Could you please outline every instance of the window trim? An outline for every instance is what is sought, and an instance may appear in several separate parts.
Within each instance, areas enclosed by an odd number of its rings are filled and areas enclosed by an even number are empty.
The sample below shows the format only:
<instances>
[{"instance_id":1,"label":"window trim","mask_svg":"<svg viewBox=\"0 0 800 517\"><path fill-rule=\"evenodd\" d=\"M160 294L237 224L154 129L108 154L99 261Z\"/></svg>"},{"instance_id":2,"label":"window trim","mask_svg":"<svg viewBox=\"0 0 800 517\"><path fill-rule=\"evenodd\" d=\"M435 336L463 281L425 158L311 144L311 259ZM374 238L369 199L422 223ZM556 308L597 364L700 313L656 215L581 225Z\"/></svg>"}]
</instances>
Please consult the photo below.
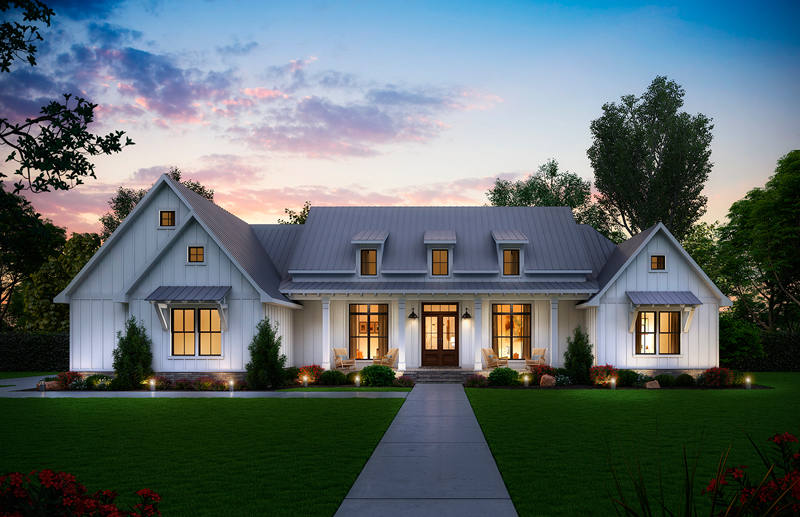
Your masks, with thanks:
<instances>
[{"instance_id":1,"label":"window trim","mask_svg":"<svg viewBox=\"0 0 800 517\"><path fill-rule=\"evenodd\" d=\"M533 339L534 329L534 318L533 303L528 303L508 301L504 301L500 303L492 302L491 313L491 347L498 357L502 357L500 351L495 349L495 338L511 339L510 361L521 361L525 359L526 355L525 344L524 339L528 339L527 348L527 357L530 357L531 349L535 348ZM508 336L503 336L496 333L495 324L497 315L510 315L512 319L516 315L528 316L529 320L528 329L529 335L513 336L513 323L511 327L511 334ZM515 337L523 339L522 349L519 351L520 357L516 359L512 358L515 351L513 347L513 340ZM503 312L499 310L499 306L507 305L511 308L509 312ZM514 312L514 305L519 305L523 306L523 312ZM523 319L523 329L525 328ZM527 312L524 311L527 306Z\"/></svg>"},{"instance_id":2,"label":"window trim","mask_svg":"<svg viewBox=\"0 0 800 517\"><path fill-rule=\"evenodd\" d=\"M636 314L636 318L633 324L634 328L633 337L633 356L643 358L668 357L674 358L683 356L683 348L684 344L681 336L684 334L682 327L683 321L683 311L672 308L664 307L660 308L648 307L649 310L638 310ZM677 332L660 332L660 313L673 313L678 315L678 328ZM660 352L660 340L661 334L677 334L678 353L664 353ZM654 353L637 352L637 346L638 336L644 334L653 335ZM653 333L640 333L640 316L645 313L654 314Z\"/></svg>"},{"instance_id":3,"label":"window trim","mask_svg":"<svg viewBox=\"0 0 800 517\"><path fill-rule=\"evenodd\" d=\"M187 265L206 265L205 256L205 246L201 245L188 245L187 248L187 255L186 259ZM192 260L192 249L201 249L202 260Z\"/></svg>"},{"instance_id":4,"label":"window trim","mask_svg":"<svg viewBox=\"0 0 800 517\"><path fill-rule=\"evenodd\" d=\"M220 317L218 332L212 331L200 331L201 322L200 311L205 310L212 312L217 312L219 318L218 308L216 306L204 305L192 305L190 306L173 306L169 308L170 313L169 344L169 351L167 359L212 359L216 360L224 358L225 341L223 338L225 332L222 318ZM194 338L194 354L174 354L174 337L175 333L174 324L174 315L176 310L188 311L192 311L194 320L193 330ZM220 336L220 354L201 354L200 345L201 333L218 333ZM181 333L189 333L186 331L181 331Z\"/></svg>"},{"instance_id":5,"label":"window trim","mask_svg":"<svg viewBox=\"0 0 800 517\"><path fill-rule=\"evenodd\" d=\"M379 254L377 248L366 248L360 248L358 255L359 261L358 267L359 275L360 276L373 278L378 276L378 270ZM365 252L373 252L375 256L374 264L375 266L375 273L370 274L364 272L364 256ZM367 262L367 264L374 263L372 262Z\"/></svg>"},{"instance_id":6,"label":"window trim","mask_svg":"<svg viewBox=\"0 0 800 517\"><path fill-rule=\"evenodd\" d=\"M504 248L501 250L502 254L502 265L501 269L503 277L517 277L521 276L522 272L521 263L521 250L518 248ZM506 264L513 264L513 262L506 262L506 251L512 254L516 251L516 273L506 273Z\"/></svg>"},{"instance_id":7,"label":"window trim","mask_svg":"<svg viewBox=\"0 0 800 517\"><path fill-rule=\"evenodd\" d=\"M648 271L652 273L664 273L668 272L668 266L667 253L660 252L654 253L649 254L649 258ZM663 269L653 269L653 259L657 257L663 257L664 265Z\"/></svg>"},{"instance_id":8,"label":"window trim","mask_svg":"<svg viewBox=\"0 0 800 517\"><path fill-rule=\"evenodd\" d=\"M431 259L430 276L439 278L451 276L452 271L451 264L451 249L446 247L445 248L433 247L432 246L430 255ZM434 264L446 264L447 270L445 274L438 273L434 273ZM443 262L442 261L436 262L434 259L434 257L437 252L445 252L447 261Z\"/></svg>"},{"instance_id":9,"label":"window trim","mask_svg":"<svg viewBox=\"0 0 800 517\"><path fill-rule=\"evenodd\" d=\"M171 210L159 210L158 224L158 228L165 230L174 230L177 226L177 211L173 209ZM168 213L172 213L172 225L167 225L163 224L163 215Z\"/></svg>"}]
</instances>

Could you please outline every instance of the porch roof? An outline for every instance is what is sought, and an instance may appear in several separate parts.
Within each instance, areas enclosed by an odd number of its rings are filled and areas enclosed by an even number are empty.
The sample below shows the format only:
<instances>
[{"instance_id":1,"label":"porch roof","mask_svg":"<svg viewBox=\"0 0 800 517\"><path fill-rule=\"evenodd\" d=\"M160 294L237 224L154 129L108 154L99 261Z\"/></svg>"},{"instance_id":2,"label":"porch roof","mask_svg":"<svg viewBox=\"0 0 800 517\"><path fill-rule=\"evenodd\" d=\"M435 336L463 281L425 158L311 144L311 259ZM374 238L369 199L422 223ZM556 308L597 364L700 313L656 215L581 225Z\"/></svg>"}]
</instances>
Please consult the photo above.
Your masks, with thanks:
<instances>
[{"instance_id":1,"label":"porch roof","mask_svg":"<svg viewBox=\"0 0 800 517\"><path fill-rule=\"evenodd\" d=\"M231 289L231 286L160 286L144 299L148 301L156 301L160 302L167 301L198 302L218 302L225 298Z\"/></svg>"},{"instance_id":2,"label":"porch roof","mask_svg":"<svg viewBox=\"0 0 800 517\"><path fill-rule=\"evenodd\" d=\"M522 281L486 282L327 282L300 282L286 281L281 284L280 291L285 294L320 293L410 293L458 294L465 293L513 294L519 293L530 294L557 293L584 294L594 294L599 287L595 281L577 282L526 282Z\"/></svg>"},{"instance_id":3,"label":"porch roof","mask_svg":"<svg viewBox=\"0 0 800 517\"><path fill-rule=\"evenodd\" d=\"M626 293L634 305L691 305L693 306L702 305L702 302L692 292L686 291L627 291Z\"/></svg>"}]
</instances>

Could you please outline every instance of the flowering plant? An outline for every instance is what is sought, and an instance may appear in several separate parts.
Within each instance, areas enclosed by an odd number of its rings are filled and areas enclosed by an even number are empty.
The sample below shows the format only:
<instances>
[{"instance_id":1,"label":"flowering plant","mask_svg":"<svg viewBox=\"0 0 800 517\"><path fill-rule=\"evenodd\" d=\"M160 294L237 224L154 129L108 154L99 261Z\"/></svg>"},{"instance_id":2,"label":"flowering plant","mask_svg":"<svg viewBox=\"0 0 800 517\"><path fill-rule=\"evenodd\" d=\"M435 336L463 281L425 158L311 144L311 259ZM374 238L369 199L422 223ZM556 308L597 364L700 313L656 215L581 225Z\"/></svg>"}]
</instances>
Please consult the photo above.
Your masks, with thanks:
<instances>
[{"instance_id":1,"label":"flowering plant","mask_svg":"<svg viewBox=\"0 0 800 517\"><path fill-rule=\"evenodd\" d=\"M714 367L706 370L698 377L697 382L701 385L713 387L724 387L732 385L734 380L734 374L732 370L722 367Z\"/></svg>"},{"instance_id":2,"label":"flowering plant","mask_svg":"<svg viewBox=\"0 0 800 517\"><path fill-rule=\"evenodd\" d=\"M81 374L77 372L71 371L58 373L58 382L61 388L66 390L70 388L73 383L77 380L82 378Z\"/></svg>"},{"instance_id":3,"label":"flowering plant","mask_svg":"<svg viewBox=\"0 0 800 517\"><path fill-rule=\"evenodd\" d=\"M195 390L200 391L221 391L227 389L227 383L219 379L215 379L211 377L199 377L193 382L193 386Z\"/></svg>"},{"instance_id":4,"label":"flowering plant","mask_svg":"<svg viewBox=\"0 0 800 517\"><path fill-rule=\"evenodd\" d=\"M193 381L185 378L177 379L173 382L174 389L179 390L194 390L195 388Z\"/></svg>"},{"instance_id":5,"label":"flowering plant","mask_svg":"<svg viewBox=\"0 0 800 517\"><path fill-rule=\"evenodd\" d=\"M65 472L54 472L49 469L38 471L33 471L26 476L18 472L12 472L0 477L0 507L3 511L2 515L15 516L56 515L86 515L107 517L161 516L158 505L162 498L150 489L143 489L136 492L141 501L133 507L132 512L119 509L114 501L119 496L116 492L105 490L89 495L86 487L78 483L73 475Z\"/></svg>"},{"instance_id":6,"label":"flowering plant","mask_svg":"<svg viewBox=\"0 0 800 517\"><path fill-rule=\"evenodd\" d=\"M306 376L308 377L308 383L312 384L316 382L324 370L321 366L313 364L306 366L302 366L299 370L299 378L302 382L303 377Z\"/></svg>"},{"instance_id":7,"label":"flowering plant","mask_svg":"<svg viewBox=\"0 0 800 517\"><path fill-rule=\"evenodd\" d=\"M414 387L415 383L412 377L404 375L398 378L394 379L393 382L394 386L405 387Z\"/></svg>"},{"instance_id":8,"label":"flowering plant","mask_svg":"<svg viewBox=\"0 0 800 517\"><path fill-rule=\"evenodd\" d=\"M552 367L548 365L537 365L531 368L531 373L533 378L531 380L531 384L538 385L542 376L549 375L555 377L556 375L556 370Z\"/></svg>"},{"instance_id":9,"label":"flowering plant","mask_svg":"<svg viewBox=\"0 0 800 517\"><path fill-rule=\"evenodd\" d=\"M464 383L463 382L464 387L472 387L481 388L486 387L490 384L488 380L485 376L478 374L474 374L467 377Z\"/></svg>"},{"instance_id":10,"label":"flowering plant","mask_svg":"<svg viewBox=\"0 0 800 517\"><path fill-rule=\"evenodd\" d=\"M594 385L600 385L607 386L610 382L612 378L616 378L617 374L617 370L613 365L608 364L591 367L589 373L590 379Z\"/></svg>"}]
</instances>

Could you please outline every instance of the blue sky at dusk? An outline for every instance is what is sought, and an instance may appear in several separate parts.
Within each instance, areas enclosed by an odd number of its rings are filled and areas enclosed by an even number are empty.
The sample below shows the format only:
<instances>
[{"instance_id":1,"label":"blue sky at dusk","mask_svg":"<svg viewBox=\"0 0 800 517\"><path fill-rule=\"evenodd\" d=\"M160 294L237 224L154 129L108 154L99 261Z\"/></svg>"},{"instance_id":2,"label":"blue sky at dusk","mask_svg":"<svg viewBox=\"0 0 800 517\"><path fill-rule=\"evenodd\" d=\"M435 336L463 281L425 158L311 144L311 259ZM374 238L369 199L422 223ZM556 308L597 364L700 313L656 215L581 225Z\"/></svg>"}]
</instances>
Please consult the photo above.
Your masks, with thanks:
<instances>
[{"instance_id":1,"label":"blue sky at dusk","mask_svg":"<svg viewBox=\"0 0 800 517\"><path fill-rule=\"evenodd\" d=\"M41 106L65 92L79 93L99 105L93 132L125 131L137 144L116 155L95 159L97 178L68 192L29 195L36 209L71 231L100 231L99 220L118 185L145 189L172 165L216 191L216 202L251 223L274 223L287 207L297 209L307 200L316 205L482 205L495 178L521 179L552 157L564 168L590 181L594 176L585 152L591 144L589 125L606 102L617 102L623 94L641 95L657 75L667 75L686 89L684 110L713 117L712 172L704 193L709 197L707 221L723 220L731 203L767 181L779 157L800 146L800 37L795 26L800 10L797 0L762 4L724 2L653 4L634 3L360 2L120 2L62 0L47 3L57 12L39 47L38 67L17 64L0 78L0 108L12 121L35 115Z\"/></svg>"}]
</instances>

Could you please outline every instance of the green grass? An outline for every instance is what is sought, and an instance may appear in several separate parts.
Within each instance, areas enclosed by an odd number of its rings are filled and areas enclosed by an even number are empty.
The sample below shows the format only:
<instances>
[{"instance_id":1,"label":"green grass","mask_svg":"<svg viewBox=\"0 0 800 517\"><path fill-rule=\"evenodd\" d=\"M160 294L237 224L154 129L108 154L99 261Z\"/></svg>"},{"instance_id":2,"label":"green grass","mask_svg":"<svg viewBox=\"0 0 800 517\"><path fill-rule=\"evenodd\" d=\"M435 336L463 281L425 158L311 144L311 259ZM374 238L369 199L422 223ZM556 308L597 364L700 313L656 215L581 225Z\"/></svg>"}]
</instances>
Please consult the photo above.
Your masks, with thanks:
<instances>
[{"instance_id":1,"label":"green grass","mask_svg":"<svg viewBox=\"0 0 800 517\"><path fill-rule=\"evenodd\" d=\"M315 391L322 392L355 392L359 391L372 392L409 392L413 388L401 387L361 387L357 388L352 386L324 387L311 387L305 387L282 389L279 391L304 391L311 392Z\"/></svg>"},{"instance_id":2,"label":"green grass","mask_svg":"<svg viewBox=\"0 0 800 517\"><path fill-rule=\"evenodd\" d=\"M467 389L467 394L517 510L520 516L616 515L608 491L618 498L609 463L609 458L628 488L632 487L622 458L623 454L632 462L634 450L638 450L645 478L653 490L657 489L657 447L660 456L662 476L673 503L677 503L683 481L682 445L686 444L690 461L694 459L698 446L703 443L695 484L696 500L710 509L710 499L699 493L715 475L720 454L732 444L728 465L748 465L763 475L766 471L745 433L761 444L778 432L800 433L800 373L759 373L753 375L754 383L776 387L772 390L505 390ZM631 488L626 494L629 501L635 498Z\"/></svg>"},{"instance_id":3,"label":"green grass","mask_svg":"<svg viewBox=\"0 0 800 517\"><path fill-rule=\"evenodd\" d=\"M0 399L0 473L48 468L71 473L92 492L102 489L118 490L122 507L134 501L133 491L149 487L162 496L162 513L171 516L263 515L333 515L338 508L402 404L402 399Z\"/></svg>"},{"instance_id":4,"label":"green grass","mask_svg":"<svg viewBox=\"0 0 800 517\"><path fill-rule=\"evenodd\" d=\"M59 372L0 372L0 379L22 378L25 377L37 377L56 376Z\"/></svg>"},{"instance_id":5,"label":"green grass","mask_svg":"<svg viewBox=\"0 0 800 517\"><path fill-rule=\"evenodd\" d=\"M0 385L0 388L9 387L16 386L14 385Z\"/></svg>"}]
</instances>

